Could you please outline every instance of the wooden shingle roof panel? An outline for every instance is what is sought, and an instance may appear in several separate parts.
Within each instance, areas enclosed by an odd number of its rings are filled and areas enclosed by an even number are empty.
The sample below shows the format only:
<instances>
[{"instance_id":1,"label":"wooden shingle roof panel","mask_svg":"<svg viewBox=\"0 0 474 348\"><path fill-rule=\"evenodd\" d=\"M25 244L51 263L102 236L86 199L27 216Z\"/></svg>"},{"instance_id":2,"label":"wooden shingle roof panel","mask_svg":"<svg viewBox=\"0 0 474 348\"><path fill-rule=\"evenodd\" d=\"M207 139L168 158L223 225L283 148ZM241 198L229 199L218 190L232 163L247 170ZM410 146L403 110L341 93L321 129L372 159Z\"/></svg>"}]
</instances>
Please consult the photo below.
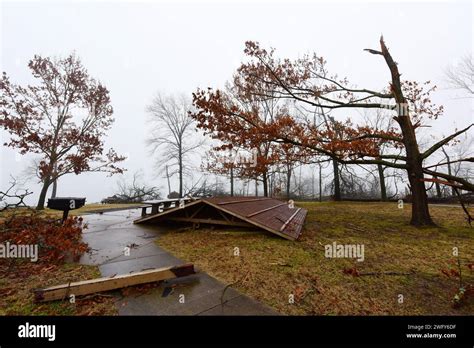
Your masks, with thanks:
<instances>
[{"instance_id":1,"label":"wooden shingle roof panel","mask_svg":"<svg viewBox=\"0 0 474 348\"><path fill-rule=\"evenodd\" d=\"M183 209L198 203L205 203L234 217L287 239L296 240L301 234L307 211L301 208L295 207L290 208L290 205L283 201L274 198L258 197L213 197L209 198L203 198L191 203L188 203ZM176 211L176 209L172 209L149 217L136 220L135 222L139 223L152 220L156 218L166 219L166 215L170 215ZM218 215L218 210L215 214Z\"/></svg>"}]
</instances>

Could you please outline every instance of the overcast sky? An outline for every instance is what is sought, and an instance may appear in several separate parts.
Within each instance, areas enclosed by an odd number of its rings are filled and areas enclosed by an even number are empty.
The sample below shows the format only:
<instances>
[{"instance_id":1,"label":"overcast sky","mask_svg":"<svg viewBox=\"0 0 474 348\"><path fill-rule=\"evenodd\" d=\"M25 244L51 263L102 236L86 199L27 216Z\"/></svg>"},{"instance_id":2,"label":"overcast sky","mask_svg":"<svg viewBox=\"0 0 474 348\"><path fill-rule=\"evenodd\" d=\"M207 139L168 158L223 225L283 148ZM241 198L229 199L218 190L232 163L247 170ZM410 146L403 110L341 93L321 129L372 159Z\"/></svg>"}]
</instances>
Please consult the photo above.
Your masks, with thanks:
<instances>
[{"instance_id":1,"label":"overcast sky","mask_svg":"<svg viewBox=\"0 0 474 348\"><path fill-rule=\"evenodd\" d=\"M341 76L347 76L352 83L371 89L379 89L387 85L389 73L381 58L362 51L365 47L378 49L379 36L383 35L405 79L435 82L440 88L433 99L445 106L445 115L434 123L430 133L437 135L471 123L473 119L472 101L462 98L458 91L447 90L442 71L463 56L472 52L473 40L473 7L471 1L427 1L411 3L404 1L220 1L197 1L63 2L1 2L1 70L6 71L14 83L33 83L27 64L34 54L49 56L64 56L75 51L91 75L104 83L110 91L116 121L105 142L130 158L123 164L131 172L142 168L147 182L165 187L164 181L157 176L144 141L147 135L147 116L144 109L156 92L189 94L199 87L220 87L228 80L243 58L244 41L249 40L259 41L263 46L275 47L280 57L293 57L314 51L327 59L329 68ZM67 175L59 183L58 196L86 196L89 203L113 194L118 177L110 179L103 173ZM15 155L15 151L1 147L0 152L0 189L7 187L10 174L18 176L29 165L31 157ZM9 135L2 131L2 144ZM39 186L31 185L35 192L39 192Z\"/></svg>"}]
</instances>

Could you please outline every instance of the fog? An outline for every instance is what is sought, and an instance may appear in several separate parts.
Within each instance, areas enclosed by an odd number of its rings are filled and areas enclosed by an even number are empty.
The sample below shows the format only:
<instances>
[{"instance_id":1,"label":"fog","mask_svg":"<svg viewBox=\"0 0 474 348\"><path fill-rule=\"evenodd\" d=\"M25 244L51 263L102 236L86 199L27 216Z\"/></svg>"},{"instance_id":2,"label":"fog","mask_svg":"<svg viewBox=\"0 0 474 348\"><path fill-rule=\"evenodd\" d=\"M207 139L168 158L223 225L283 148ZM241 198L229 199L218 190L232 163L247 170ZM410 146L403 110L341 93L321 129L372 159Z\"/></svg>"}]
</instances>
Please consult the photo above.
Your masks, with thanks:
<instances>
[{"instance_id":1,"label":"fog","mask_svg":"<svg viewBox=\"0 0 474 348\"><path fill-rule=\"evenodd\" d=\"M7 72L12 82L22 84L35 83L26 64L34 55L65 56L75 51L91 75L105 84L111 94L115 122L106 139L106 147L112 147L129 158L123 165L128 171L127 176L142 169L146 183L166 188L165 180L154 169L155 157L151 156L144 142L150 129L145 108L156 92L190 94L198 88L222 87L244 58L244 42L248 40L259 41L263 46L277 48L277 56L295 58L305 53L316 52L327 60L329 69L341 76L347 76L352 84L378 90L387 85L389 72L382 59L364 52L364 48L378 48L378 40L382 33L405 79L434 82L439 88L432 99L445 106L444 116L433 123L428 133L435 136L446 134L473 121L473 104L461 92L448 89L443 76L444 69L472 51L473 11L472 1L426 1L417 3L377 1L226 1L84 2L1 2L1 70ZM58 196L86 196L89 203L113 194L120 176L108 177L102 173L69 174L59 180ZM10 175L20 178L33 157L29 155L22 156L12 149L0 147L0 190L7 187ZM32 179L27 185L35 192L29 203L35 203L40 186ZM8 138L8 133L0 131L2 145ZM176 190L176 179L171 183Z\"/></svg>"}]
</instances>

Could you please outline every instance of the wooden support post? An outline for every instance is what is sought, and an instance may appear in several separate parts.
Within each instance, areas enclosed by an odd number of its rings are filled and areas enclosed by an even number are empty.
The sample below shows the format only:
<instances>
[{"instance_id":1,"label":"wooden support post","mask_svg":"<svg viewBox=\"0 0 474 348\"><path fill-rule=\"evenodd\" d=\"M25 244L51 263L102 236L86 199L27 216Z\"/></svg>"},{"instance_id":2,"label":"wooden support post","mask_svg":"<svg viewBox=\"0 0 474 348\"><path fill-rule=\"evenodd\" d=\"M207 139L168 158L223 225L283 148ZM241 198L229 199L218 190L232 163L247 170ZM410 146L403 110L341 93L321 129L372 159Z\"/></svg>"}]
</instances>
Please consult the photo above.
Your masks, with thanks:
<instances>
[{"instance_id":1,"label":"wooden support post","mask_svg":"<svg viewBox=\"0 0 474 348\"><path fill-rule=\"evenodd\" d=\"M147 270L139 272L89 280L76 282L40 289L34 289L35 302L43 302L61 299L65 299L71 295L78 296L117 289L141 284L176 278L190 275L195 273L193 264L185 264L185 265L156 269Z\"/></svg>"},{"instance_id":2,"label":"wooden support post","mask_svg":"<svg viewBox=\"0 0 474 348\"><path fill-rule=\"evenodd\" d=\"M62 221L63 225L64 223L67 219L68 217L69 209L67 209L63 211Z\"/></svg>"}]
</instances>

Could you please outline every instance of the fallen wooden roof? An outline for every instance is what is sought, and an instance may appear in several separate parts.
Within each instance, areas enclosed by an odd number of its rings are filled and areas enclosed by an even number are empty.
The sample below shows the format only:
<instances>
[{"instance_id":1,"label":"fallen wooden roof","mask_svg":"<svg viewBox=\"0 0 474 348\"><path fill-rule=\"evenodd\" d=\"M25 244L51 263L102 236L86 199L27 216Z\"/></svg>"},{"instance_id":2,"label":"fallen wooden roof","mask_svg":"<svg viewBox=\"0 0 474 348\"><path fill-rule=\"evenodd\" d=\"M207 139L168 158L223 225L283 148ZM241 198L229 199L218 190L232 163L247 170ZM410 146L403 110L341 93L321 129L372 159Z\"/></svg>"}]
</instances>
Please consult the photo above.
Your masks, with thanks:
<instances>
[{"instance_id":1,"label":"fallen wooden roof","mask_svg":"<svg viewBox=\"0 0 474 348\"><path fill-rule=\"evenodd\" d=\"M211 198L203 198L193 201L185 201L184 205L169 208L161 212L145 215L133 222L138 224L148 222L168 221L183 222L188 222L196 224L208 224L249 227L257 227L278 235L289 240L294 240L299 239L307 212L305 209L296 207L290 208L289 203L272 198L260 197L213 197Z\"/></svg>"}]
</instances>

